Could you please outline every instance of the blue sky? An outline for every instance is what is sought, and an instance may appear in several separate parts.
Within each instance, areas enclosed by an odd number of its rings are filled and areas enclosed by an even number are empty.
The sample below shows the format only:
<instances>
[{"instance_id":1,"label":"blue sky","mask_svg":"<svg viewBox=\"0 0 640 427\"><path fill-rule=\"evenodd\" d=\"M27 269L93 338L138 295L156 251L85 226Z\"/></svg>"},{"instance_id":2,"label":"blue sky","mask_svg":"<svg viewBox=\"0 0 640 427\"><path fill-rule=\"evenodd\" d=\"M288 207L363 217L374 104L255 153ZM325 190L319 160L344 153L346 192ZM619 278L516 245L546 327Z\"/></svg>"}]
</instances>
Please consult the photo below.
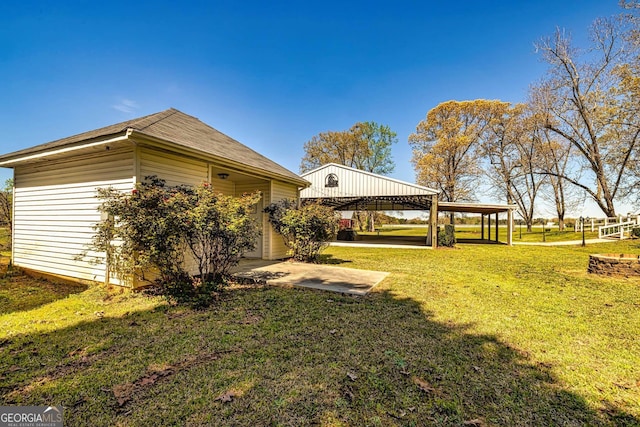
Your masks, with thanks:
<instances>
[{"instance_id":1,"label":"blue sky","mask_svg":"<svg viewBox=\"0 0 640 427\"><path fill-rule=\"evenodd\" d=\"M0 130L0 153L6 153L173 107L200 119L297 173L305 142L321 131L346 129L358 121L372 121L389 125L398 135L398 143L392 148L396 167L393 178L414 182L408 136L431 108L444 101L483 98L514 102L525 101L529 85L541 78L546 67L535 52L533 43L559 27L568 29L577 43L586 46L587 28L595 18L621 13L617 0L549 1L465 1L269 2L199 1L109 2L81 1L37 2L8 0L0 3ZM11 170L0 168L0 181L10 177Z\"/></svg>"}]
</instances>

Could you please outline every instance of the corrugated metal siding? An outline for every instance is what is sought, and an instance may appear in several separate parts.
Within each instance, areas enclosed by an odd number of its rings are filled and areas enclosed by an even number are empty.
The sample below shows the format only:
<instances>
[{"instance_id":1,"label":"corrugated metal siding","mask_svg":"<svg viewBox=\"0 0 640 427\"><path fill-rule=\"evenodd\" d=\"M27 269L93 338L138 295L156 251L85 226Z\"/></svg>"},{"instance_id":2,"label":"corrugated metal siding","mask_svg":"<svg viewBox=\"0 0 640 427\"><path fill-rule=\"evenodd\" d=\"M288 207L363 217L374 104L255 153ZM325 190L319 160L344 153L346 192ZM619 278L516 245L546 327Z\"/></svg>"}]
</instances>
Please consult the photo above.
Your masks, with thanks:
<instances>
[{"instance_id":1,"label":"corrugated metal siding","mask_svg":"<svg viewBox=\"0 0 640 427\"><path fill-rule=\"evenodd\" d=\"M301 191L301 198L359 197L368 196L396 196L434 194L429 189L423 188L414 184L402 182L378 175L348 168L344 168L337 165L328 165L309 174L302 175L303 178L311 182L311 186ZM326 179L329 174L335 174L338 179L338 187L326 187Z\"/></svg>"},{"instance_id":2,"label":"corrugated metal siding","mask_svg":"<svg viewBox=\"0 0 640 427\"><path fill-rule=\"evenodd\" d=\"M120 151L93 157L75 158L57 162L49 162L20 167L15 169L14 216L14 263L19 266L35 270L86 280L104 281L105 265L94 265L87 261L80 261L75 258L84 251L94 235L93 227L100 219L100 214L97 210L100 201L96 198L96 189L100 187L111 187L124 191L130 191L133 185L134 165L132 151Z\"/></svg>"},{"instance_id":3,"label":"corrugated metal siding","mask_svg":"<svg viewBox=\"0 0 640 427\"><path fill-rule=\"evenodd\" d=\"M208 179L208 168L207 163L172 154L166 153L160 151L143 148L139 150L140 175L138 180L143 180L145 176L155 175L165 180L168 186L175 186L183 184L188 185L197 185Z\"/></svg>"},{"instance_id":4,"label":"corrugated metal siding","mask_svg":"<svg viewBox=\"0 0 640 427\"><path fill-rule=\"evenodd\" d=\"M271 203L276 203L281 200L286 199L298 199L298 187L294 185L272 180L271 183ZM271 250L269 254L269 259L281 259L288 256L287 252L288 250L281 236L276 233L270 225L269 228L269 236L271 243Z\"/></svg>"}]
</instances>

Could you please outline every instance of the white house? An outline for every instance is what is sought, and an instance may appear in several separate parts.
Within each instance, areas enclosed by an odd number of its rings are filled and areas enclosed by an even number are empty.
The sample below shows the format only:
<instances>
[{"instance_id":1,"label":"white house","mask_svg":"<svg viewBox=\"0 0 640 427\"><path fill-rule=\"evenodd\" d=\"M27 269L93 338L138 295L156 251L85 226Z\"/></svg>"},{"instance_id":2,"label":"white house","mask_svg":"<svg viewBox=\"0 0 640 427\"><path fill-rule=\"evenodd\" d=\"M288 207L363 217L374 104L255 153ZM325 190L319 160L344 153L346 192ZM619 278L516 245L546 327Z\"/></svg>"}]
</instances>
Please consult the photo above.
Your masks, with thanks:
<instances>
[{"instance_id":1,"label":"white house","mask_svg":"<svg viewBox=\"0 0 640 427\"><path fill-rule=\"evenodd\" d=\"M0 167L14 168L14 216L12 257L14 265L41 272L77 279L101 282L105 281L105 265L96 265L76 259L93 237L93 227L100 219L95 189L108 186L128 192L146 176L155 175L166 180L168 185L188 184L193 185L206 181L211 182L214 188L227 195L236 195L257 190L263 193L255 214L262 227L262 235L255 251L246 256L267 259L278 259L286 256L286 249L281 237L274 232L262 211L264 205L286 198L298 198L300 189L309 185L308 181L197 119L174 109L168 110L0 156Z\"/></svg>"}]
</instances>

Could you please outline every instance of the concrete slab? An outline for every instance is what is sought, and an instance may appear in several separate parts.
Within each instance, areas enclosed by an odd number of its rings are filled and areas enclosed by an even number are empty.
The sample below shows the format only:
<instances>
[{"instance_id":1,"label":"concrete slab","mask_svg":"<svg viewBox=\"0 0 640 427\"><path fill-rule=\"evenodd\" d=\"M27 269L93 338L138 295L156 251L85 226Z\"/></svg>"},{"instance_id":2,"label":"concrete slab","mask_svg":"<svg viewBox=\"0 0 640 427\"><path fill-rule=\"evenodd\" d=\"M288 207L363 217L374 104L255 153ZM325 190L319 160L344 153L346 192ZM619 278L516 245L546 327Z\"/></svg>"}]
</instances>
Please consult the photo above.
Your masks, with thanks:
<instances>
[{"instance_id":1,"label":"concrete slab","mask_svg":"<svg viewBox=\"0 0 640 427\"><path fill-rule=\"evenodd\" d=\"M271 285L285 285L323 290L355 295L365 295L389 274L388 272L372 271L313 264L302 263L287 261L275 262L259 260L243 260L234 270L235 276Z\"/></svg>"},{"instance_id":2,"label":"concrete slab","mask_svg":"<svg viewBox=\"0 0 640 427\"><path fill-rule=\"evenodd\" d=\"M432 246L427 246L425 242L426 238L419 236L387 236L365 235L359 235L358 240L352 241L336 241L330 242L330 246L343 247L359 247L405 249L432 249Z\"/></svg>"}]
</instances>

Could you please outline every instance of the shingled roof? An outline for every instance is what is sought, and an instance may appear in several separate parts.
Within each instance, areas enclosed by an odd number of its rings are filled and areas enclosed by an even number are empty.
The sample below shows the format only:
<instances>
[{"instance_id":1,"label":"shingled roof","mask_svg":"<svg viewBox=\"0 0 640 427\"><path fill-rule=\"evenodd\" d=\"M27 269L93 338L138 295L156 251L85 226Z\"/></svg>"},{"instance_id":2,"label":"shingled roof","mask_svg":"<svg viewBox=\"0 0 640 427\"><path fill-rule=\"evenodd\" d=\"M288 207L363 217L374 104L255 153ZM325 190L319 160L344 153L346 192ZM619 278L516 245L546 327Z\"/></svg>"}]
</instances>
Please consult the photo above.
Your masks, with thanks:
<instances>
[{"instance_id":1,"label":"shingled roof","mask_svg":"<svg viewBox=\"0 0 640 427\"><path fill-rule=\"evenodd\" d=\"M302 178L280 165L199 120L176 109L172 108L161 112L130 120L36 146L0 156L0 162L14 159L38 153L43 153L50 150L71 147L79 143L105 137L124 134L130 129L138 133L152 137L214 157L240 163L265 172L269 175L276 175L288 178L297 182L305 182Z\"/></svg>"}]
</instances>

